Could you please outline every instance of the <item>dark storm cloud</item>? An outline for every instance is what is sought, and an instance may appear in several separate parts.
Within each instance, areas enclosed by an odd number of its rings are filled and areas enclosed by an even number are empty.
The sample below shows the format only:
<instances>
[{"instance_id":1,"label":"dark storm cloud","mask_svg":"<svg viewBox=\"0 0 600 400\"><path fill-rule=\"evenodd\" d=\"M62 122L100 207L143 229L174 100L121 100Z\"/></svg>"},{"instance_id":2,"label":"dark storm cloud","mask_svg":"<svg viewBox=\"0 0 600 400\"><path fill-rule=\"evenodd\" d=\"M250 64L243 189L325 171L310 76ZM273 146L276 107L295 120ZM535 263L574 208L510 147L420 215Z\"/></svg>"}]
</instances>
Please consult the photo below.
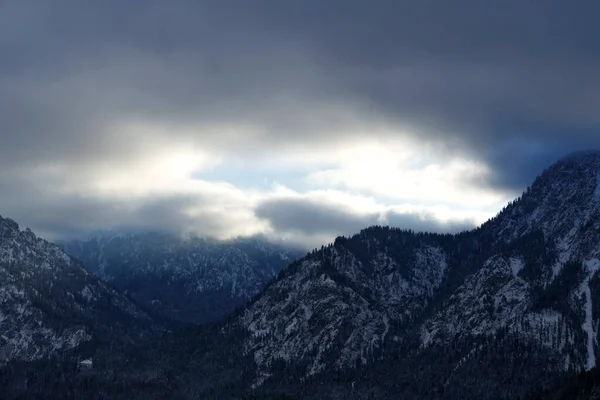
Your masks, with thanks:
<instances>
[{"instance_id":1,"label":"dark storm cloud","mask_svg":"<svg viewBox=\"0 0 600 400\"><path fill-rule=\"evenodd\" d=\"M0 168L7 172L60 163L75 169L91 161L127 159L156 138L119 131L121 122L140 121L164 126L173 141L192 139L201 146L249 152L302 145L310 147L347 140L377 125L412 131L420 140L439 147L440 158L464 154L486 162L494 173L481 186L521 189L550 162L571 151L600 146L600 28L596 21L600 6L596 1L567 1L385 0L376 1L340 0L278 1L274 0L146 1L7 0L0 3ZM204 127L223 123L256 128L257 135L237 135L203 129L183 133L171 128L188 124ZM335 213L327 215L331 224L349 229L370 221ZM303 233L318 228L298 225Z\"/></svg>"},{"instance_id":2,"label":"dark storm cloud","mask_svg":"<svg viewBox=\"0 0 600 400\"><path fill-rule=\"evenodd\" d=\"M386 211L382 213L363 213L352 210L343 205L325 202L307 198L277 198L262 201L254 210L257 217L268 221L279 232L298 232L305 235L329 235L333 236L353 234L368 226L379 224L386 225L423 232L452 233L470 229L476 225L474 221L468 220L452 220L448 222L442 222L431 213L427 213Z\"/></svg>"},{"instance_id":3,"label":"dark storm cloud","mask_svg":"<svg viewBox=\"0 0 600 400\"><path fill-rule=\"evenodd\" d=\"M587 122L599 123L595 111L600 85L596 72L600 55L600 32L594 17L600 9L596 2L584 1L573 4L561 1L526 2L513 0L500 2L458 1L308 1L300 2L261 0L147 2L113 1L86 3L61 0L54 2L10 1L3 4L3 56L0 66L7 76L18 77L41 74L42 78L57 79L104 68L117 74L110 76L89 76L119 86L132 77L129 101L141 100L143 104L130 104L130 112L196 113L210 107L208 99L217 104L225 98L241 116L260 97L285 93L300 100L341 99L371 102L374 111L384 112L389 118L438 130L440 135L463 135L464 142L491 153L495 143L525 135L558 141ZM548 133L501 131L495 126L509 123L562 123L566 129ZM296 56L313 60L314 71L293 68ZM123 92L99 92L99 97L123 96ZM104 105L107 112L124 105L117 99L112 99L119 107ZM36 79L29 79L27 90L35 90ZM293 93L309 82L308 92ZM287 125L284 117L275 127ZM324 83L328 91L318 91ZM71 133L77 128L66 126ZM289 74L279 68L291 69Z\"/></svg>"},{"instance_id":4,"label":"dark storm cloud","mask_svg":"<svg viewBox=\"0 0 600 400\"><path fill-rule=\"evenodd\" d=\"M274 34L311 43L317 60L333 68L343 79L339 87L349 95L367 99L390 119L423 128L432 140L446 142L456 150L466 150L491 163L497 174L491 184L522 185L542 168L543 163L574 149L600 146L600 119L596 111L600 103L600 80L597 74L600 57L600 31L594 17L600 10L598 2L584 1L576 4L559 1L524 2L519 0L485 2L465 0L451 2L427 0L370 2L356 1L313 1L298 3L268 1L247 8L239 21L243 26L248 14Z\"/></svg>"},{"instance_id":5,"label":"dark storm cloud","mask_svg":"<svg viewBox=\"0 0 600 400\"><path fill-rule=\"evenodd\" d=\"M467 152L491 164L495 174L487 184L522 188L548 163L573 150L600 146L600 117L596 111L600 103L600 79L596 71L600 66L600 30L594 17L600 10L598 2L583 1L576 4L559 1L524 2L519 0L483 2L470 0L448 1L313 1L298 3L266 1L245 8L240 0L233 9L241 9L238 22L243 26L259 24L278 36L310 43L315 58L335 71L341 92L370 101L374 109L385 114L388 119L412 126L429 136L428 140L448 146L456 152Z\"/></svg>"}]
</instances>

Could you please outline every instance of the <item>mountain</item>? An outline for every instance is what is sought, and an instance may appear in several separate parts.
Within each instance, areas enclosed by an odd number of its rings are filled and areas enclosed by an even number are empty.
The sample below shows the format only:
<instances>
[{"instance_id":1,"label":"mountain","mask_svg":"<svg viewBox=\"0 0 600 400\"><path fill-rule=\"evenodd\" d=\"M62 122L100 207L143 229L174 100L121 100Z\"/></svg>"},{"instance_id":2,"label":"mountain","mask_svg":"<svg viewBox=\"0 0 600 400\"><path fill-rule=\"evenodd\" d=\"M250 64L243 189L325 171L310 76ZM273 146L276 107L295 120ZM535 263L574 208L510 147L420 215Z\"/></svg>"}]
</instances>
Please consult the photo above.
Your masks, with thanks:
<instances>
[{"instance_id":1,"label":"mountain","mask_svg":"<svg viewBox=\"0 0 600 400\"><path fill-rule=\"evenodd\" d=\"M438 235L381 227L369 228L350 238L341 238L290 266L223 330L223 341L228 342L226 330L241 332L241 353L251 358L247 383L259 392L272 393L283 390L301 398L334 398L333 391L345 398L452 398L517 398L524 395L531 385L553 379L575 370L596 366L600 314L600 152L589 152L569 156L544 171L519 199L512 202L494 218L475 230L454 235Z\"/></svg>"},{"instance_id":2,"label":"mountain","mask_svg":"<svg viewBox=\"0 0 600 400\"><path fill-rule=\"evenodd\" d=\"M0 367L11 361L33 361L55 356L82 347L90 348L100 342L118 341L122 343L135 343L161 329L147 313L143 311L127 298L84 270L79 262L72 259L56 246L35 236L31 230L20 230L17 222L0 216Z\"/></svg>"},{"instance_id":3,"label":"mountain","mask_svg":"<svg viewBox=\"0 0 600 400\"><path fill-rule=\"evenodd\" d=\"M596 153L585 153L568 157L544 172L522 197L509 206L496 218L483 227L494 238L496 250L475 273L469 276L460 287L446 302L444 308L430 318L422 327L423 343L427 345L465 334L494 334L503 328L519 336L528 335L528 331L539 332L547 329L539 343L549 348L563 360L564 369L584 367L588 369L596 366L598 313L600 309L600 278L597 273L600 266L600 155ZM465 309L470 317L465 319Z\"/></svg>"},{"instance_id":4,"label":"mountain","mask_svg":"<svg viewBox=\"0 0 600 400\"><path fill-rule=\"evenodd\" d=\"M196 323L212 322L224 317L260 291L281 269L304 253L293 248L271 243L262 237L242 238L226 241L195 237L184 238L180 236L164 233L148 233L130 234L98 233L83 241L72 241L59 244L67 253L83 262L89 272L109 282L120 290L125 292L138 302L157 314L181 321Z\"/></svg>"},{"instance_id":5,"label":"mountain","mask_svg":"<svg viewBox=\"0 0 600 400\"><path fill-rule=\"evenodd\" d=\"M341 237L289 265L246 304L215 325L189 327L172 333L107 367L98 367L92 375L70 368L33 383L29 377L35 376L48 367L28 367L27 372L0 370L0 389L28 382L27 391L45 394L52 389L51 382L61 381L55 398L65 398L64 391L86 398L277 399L519 399L531 392L539 392L582 370L590 370L597 364L600 306L600 151L571 155L545 170L521 196L507 205L498 215L475 230L454 234L432 234L379 226L367 228L352 237ZM101 357L101 365L111 364ZM594 375L583 375L584 382Z\"/></svg>"}]
</instances>

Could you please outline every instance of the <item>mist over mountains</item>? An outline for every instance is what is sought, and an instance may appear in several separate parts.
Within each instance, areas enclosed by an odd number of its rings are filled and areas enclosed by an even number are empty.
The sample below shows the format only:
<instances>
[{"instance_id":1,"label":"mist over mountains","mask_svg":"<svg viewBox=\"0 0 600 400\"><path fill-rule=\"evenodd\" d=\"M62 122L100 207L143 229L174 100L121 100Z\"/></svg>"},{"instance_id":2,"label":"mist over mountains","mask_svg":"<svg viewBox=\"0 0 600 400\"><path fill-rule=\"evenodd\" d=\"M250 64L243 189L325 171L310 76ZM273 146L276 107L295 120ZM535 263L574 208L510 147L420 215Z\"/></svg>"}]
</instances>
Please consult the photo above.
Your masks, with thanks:
<instances>
[{"instance_id":1,"label":"mist over mountains","mask_svg":"<svg viewBox=\"0 0 600 400\"><path fill-rule=\"evenodd\" d=\"M66 253L82 261L89 272L107 281L153 312L172 319L194 323L214 322L223 318L254 296L288 264L303 254L299 249L269 242L266 238L260 237L243 238L227 241L192 236L187 238L172 234L160 233L116 234L99 232L86 240L64 242L60 244Z\"/></svg>"}]
</instances>

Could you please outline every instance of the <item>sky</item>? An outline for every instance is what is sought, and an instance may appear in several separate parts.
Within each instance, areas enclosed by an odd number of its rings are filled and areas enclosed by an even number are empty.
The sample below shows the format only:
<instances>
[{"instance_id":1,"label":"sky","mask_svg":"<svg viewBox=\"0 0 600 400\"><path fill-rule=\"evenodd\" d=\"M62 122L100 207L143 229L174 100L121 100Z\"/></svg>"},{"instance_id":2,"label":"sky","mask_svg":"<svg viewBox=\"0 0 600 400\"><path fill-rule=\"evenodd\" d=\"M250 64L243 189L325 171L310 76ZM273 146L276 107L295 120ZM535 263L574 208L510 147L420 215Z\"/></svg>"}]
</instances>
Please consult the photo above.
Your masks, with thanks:
<instances>
[{"instance_id":1,"label":"sky","mask_svg":"<svg viewBox=\"0 0 600 400\"><path fill-rule=\"evenodd\" d=\"M455 232L480 224L521 193L545 168L569 152L600 148L600 31L600 4L594 1L464 0L302 0L145 0L0 0L0 213L52 240L84 236L94 231L112 229L158 230L223 238L259 234L312 247L374 224L391 225L418 231Z\"/></svg>"}]
</instances>

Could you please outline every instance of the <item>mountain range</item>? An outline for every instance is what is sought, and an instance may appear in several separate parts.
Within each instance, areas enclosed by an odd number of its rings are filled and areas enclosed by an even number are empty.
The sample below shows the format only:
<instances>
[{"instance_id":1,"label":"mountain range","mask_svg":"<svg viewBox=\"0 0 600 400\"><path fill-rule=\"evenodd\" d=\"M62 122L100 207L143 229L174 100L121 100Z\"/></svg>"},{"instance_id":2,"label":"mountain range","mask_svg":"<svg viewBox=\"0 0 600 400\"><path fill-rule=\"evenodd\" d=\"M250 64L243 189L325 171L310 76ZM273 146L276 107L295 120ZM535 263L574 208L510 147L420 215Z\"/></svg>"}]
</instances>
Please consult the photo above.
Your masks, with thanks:
<instances>
[{"instance_id":1,"label":"mountain range","mask_svg":"<svg viewBox=\"0 0 600 400\"><path fill-rule=\"evenodd\" d=\"M137 302L156 314L176 320L192 323L214 322L224 317L255 295L288 264L304 254L299 249L271 242L262 237L239 238L227 241L192 236L186 237L172 234L156 232L131 234L99 232L84 240L73 240L60 243L65 252L83 263L87 271L110 283L117 289L126 293Z\"/></svg>"},{"instance_id":2,"label":"mountain range","mask_svg":"<svg viewBox=\"0 0 600 400\"><path fill-rule=\"evenodd\" d=\"M41 291L35 282L46 275L43 259L53 267L53 280L65 296L85 293L85 286L74 286L75 277L83 276L96 298L115 298L112 308L66 301L62 307L76 314L129 316L128 338L139 337L144 346L121 344L145 363L133 362L128 357L112 358L102 343L92 352L99 365L91 372L72 367L82 343L105 332L103 319L63 318L60 332L70 339L79 328L85 333L64 352L51 351L52 342L42 341L37 352L47 359L43 365L31 363L37 358L24 350L2 369L4 380L0 382L12 397L33 393L100 398L161 398L167 389L168 398L290 398L305 399L517 399L582 370L589 370L597 366L600 306L600 152L583 152L566 157L544 171L523 194L481 227L454 235L422 233L377 225L313 251L284 268L246 304L215 325L166 328L160 337L163 322L151 311L144 312L149 300L130 289L116 287L118 276L108 274L96 239L83 261L102 260L87 267L110 282L103 283L54 246L16 228L14 221L3 220L1 265L15 289L3 289L1 315L23 315L25 310L41 310L30 318L4 319L0 328L15 337L22 331L39 329L33 324L51 314L40 306L33 306L33 294L15 304L18 291L40 292L38 302L55 301L54 291ZM115 259L140 260L133 240L111 250ZM63 388L48 387L58 372L46 372L52 362L62 366ZM165 265L163 279L171 275L163 260L164 247L157 246L158 266ZM42 369L47 376L33 384L26 378ZM144 263L125 261L111 265L136 265L127 271L138 271ZM219 287L231 293L230 283ZM17 258L14 249L22 249Z\"/></svg>"}]
</instances>

